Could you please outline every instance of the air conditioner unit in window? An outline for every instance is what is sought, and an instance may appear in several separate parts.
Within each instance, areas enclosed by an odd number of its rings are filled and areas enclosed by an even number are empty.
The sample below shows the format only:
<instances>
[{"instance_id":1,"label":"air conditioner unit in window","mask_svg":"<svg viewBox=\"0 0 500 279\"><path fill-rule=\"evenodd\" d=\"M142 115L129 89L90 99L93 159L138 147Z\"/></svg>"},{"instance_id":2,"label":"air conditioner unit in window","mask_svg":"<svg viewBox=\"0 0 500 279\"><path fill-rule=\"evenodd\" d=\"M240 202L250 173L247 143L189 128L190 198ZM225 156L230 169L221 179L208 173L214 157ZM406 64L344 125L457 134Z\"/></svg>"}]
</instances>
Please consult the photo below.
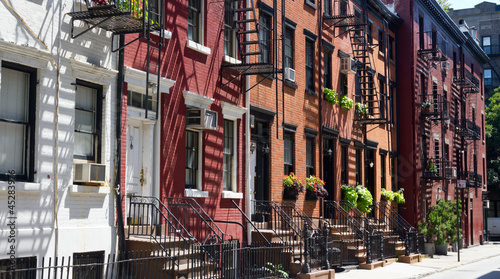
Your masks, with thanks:
<instances>
[{"instance_id":1,"label":"air conditioner unit in window","mask_svg":"<svg viewBox=\"0 0 500 279\"><path fill-rule=\"evenodd\" d=\"M74 177L73 182L89 183L106 183L106 165L102 164L88 163L75 163L73 169L74 173Z\"/></svg>"},{"instance_id":2,"label":"air conditioner unit in window","mask_svg":"<svg viewBox=\"0 0 500 279\"><path fill-rule=\"evenodd\" d=\"M341 68L341 72L345 74L356 74L357 68L356 64L356 60L352 59L349 57L343 57L345 58L341 58L340 64Z\"/></svg>"},{"instance_id":3,"label":"air conditioner unit in window","mask_svg":"<svg viewBox=\"0 0 500 279\"><path fill-rule=\"evenodd\" d=\"M450 64L448 61L443 61L442 60L441 65L442 70L449 70Z\"/></svg>"},{"instance_id":4,"label":"air conditioner unit in window","mask_svg":"<svg viewBox=\"0 0 500 279\"><path fill-rule=\"evenodd\" d=\"M445 170L445 177L448 179L453 179L457 178L457 168L453 167L446 167Z\"/></svg>"},{"instance_id":5,"label":"air conditioner unit in window","mask_svg":"<svg viewBox=\"0 0 500 279\"><path fill-rule=\"evenodd\" d=\"M206 109L195 108L197 109L188 109L187 113L186 128L202 129L200 130L209 129L213 130L217 129L217 112Z\"/></svg>"},{"instance_id":6,"label":"air conditioner unit in window","mask_svg":"<svg viewBox=\"0 0 500 279\"><path fill-rule=\"evenodd\" d=\"M285 67L284 76L286 81L287 80L291 82L295 82L295 70L291 68L287 67Z\"/></svg>"}]
</instances>

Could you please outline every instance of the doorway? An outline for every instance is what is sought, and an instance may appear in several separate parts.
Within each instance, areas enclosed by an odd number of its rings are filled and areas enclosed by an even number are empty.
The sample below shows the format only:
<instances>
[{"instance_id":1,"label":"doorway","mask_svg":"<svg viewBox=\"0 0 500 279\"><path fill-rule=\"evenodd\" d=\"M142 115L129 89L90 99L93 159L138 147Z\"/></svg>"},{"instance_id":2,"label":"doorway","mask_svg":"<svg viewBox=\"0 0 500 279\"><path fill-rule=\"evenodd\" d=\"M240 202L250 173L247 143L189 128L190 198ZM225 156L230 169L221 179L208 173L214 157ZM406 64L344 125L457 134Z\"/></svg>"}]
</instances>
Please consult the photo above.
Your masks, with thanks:
<instances>
[{"instance_id":1,"label":"doorway","mask_svg":"<svg viewBox=\"0 0 500 279\"><path fill-rule=\"evenodd\" d=\"M377 150L371 149L367 149L367 154L365 170L366 170L366 175L365 186L373 195L375 188L375 165L376 167L375 160L375 151Z\"/></svg>"},{"instance_id":2,"label":"doorway","mask_svg":"<svg viewBox=\"0 0 500 279\"><path fill-rule=\"evenodd\" d=\"M336 149L334 144L335 140L332 138L324 138L323 141L323 175L325 183L325 188L328 193L326 200L335 200L335 159Z\"/></svg>"},{"instance_id":3,"label":"doorway","mask_svg":"<svg viewBox=\"0 0 500 279\"><path fill-rule=\"evenodd\" d=\"M269 201L270 166L270 159L269 155L270 151L270 122L261 120L255 119L253 127L251 130L251 143L250 166L250 188L251 200L258 201ZM252 203L251 206L252 218L256 221L263 221L264 216L255 214L257 210Z\"/></svg>"}]
</instances>

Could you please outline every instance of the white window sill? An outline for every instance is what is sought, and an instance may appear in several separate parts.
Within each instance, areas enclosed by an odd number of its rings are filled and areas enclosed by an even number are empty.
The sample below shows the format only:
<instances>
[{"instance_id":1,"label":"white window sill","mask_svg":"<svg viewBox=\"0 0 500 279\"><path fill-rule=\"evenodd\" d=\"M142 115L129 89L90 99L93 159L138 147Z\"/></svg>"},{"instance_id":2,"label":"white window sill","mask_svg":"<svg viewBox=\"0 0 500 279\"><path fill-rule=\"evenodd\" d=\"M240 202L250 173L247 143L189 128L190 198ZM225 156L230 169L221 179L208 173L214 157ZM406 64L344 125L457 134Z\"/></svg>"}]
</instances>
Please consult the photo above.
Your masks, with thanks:
<instances>
[{"instance_id":1,"label":"white window sill","mask_svg":"<svg viewBox=\"0 0 500 279\"><path fill-rule=\"evenodd\" d=\"M188 40L186 46L186 47L201 53L206 55L210 55L211 53L211 49L208 47L202 45L190 40Z\"/></svg>"},{"instance_id":2,"label":"white window sill","mask_svg":"<svg viewBox=\"0 0 500 279\"><path fill-rule=\"evenodd\" d=\"M226 62L232 64L240 64L243 63L239 60L230 56L226 55L224 55L224 62Z\"/></svg>"},{"instance_id":3,"label":"white window sill","mask_svg":"<svg viewBox=\"0 0 500 279\"><path fill-rule=\"evenodd\" d=\"M164 29L163 30L163 34L165 39L171 39L172 37L172 32L168 30ZM156 31L152 31L151 33L158 36L160 35L160 32L155 30Z\"/></svg>"},{"instance_id":4,"label":"white window sill","mask_svg":"<svg viewBox=\"0 0 500 279\"><path fill-rule=\"evenodd\" d=\"M223 199L243 199L243 193L241 193L230 191L223 191L222 196Z\"/></svg>"},{"instance_id":5,"label":"white window sill","mask_svg":"<svg viewBox=\"0 0 500 279\"><path fill-rule=\"evenodd\" d=\"M46 189L42 189L42 185L40 183L24 182L15 182L15 184L11 184L11 185L6 181L0 181L0 192L3 191L9 191L9 187L7 186L15 186L15 191L18 192L39 192Z\"/></svg>"},{"instance_id":6,"label":"white window sill","mask_svg":"<svg viewBox=\"0 0 500 279\"><path fill-rule=\"evenodd\" d=\"M96 186L76 185L70 185L69 189L69 193L72 194L91 194L102 195L106 195L110 193L110 187L106 186Z\"/></svg>"},{"instance_id":7,"label":"white window sill","mask_svg":"<svg viewBox=\"0 0 500 279\"><path fill-rule=\"evenodd\" d=\"M184 196L187 197L204 198L208 198L209 194L208 191L203 191L196 189L185 189Z\"/></svg>"}]
</instances>

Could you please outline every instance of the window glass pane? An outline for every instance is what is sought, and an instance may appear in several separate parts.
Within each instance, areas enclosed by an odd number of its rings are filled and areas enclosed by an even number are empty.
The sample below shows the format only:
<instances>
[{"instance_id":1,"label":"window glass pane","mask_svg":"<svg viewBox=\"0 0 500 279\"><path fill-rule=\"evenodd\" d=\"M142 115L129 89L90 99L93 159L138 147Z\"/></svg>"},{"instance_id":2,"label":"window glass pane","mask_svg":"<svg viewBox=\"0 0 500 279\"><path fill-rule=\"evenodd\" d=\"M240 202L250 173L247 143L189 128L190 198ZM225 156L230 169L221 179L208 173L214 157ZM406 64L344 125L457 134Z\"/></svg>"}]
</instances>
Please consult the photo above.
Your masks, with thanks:
<instances>
[{"instance_id":1,"label":"window glass pane","mask_svg":"<svg viewBox=\"0 0 500 279\"><path fill-rule=\"evenodd\" d=\"M260 57L260 62L265 63L269 63L270 59L270 35L271 37L270 30L270 17L266 15L262 14L260 14L260 19L259 38L261 54Z\"/></svg>"},{"instance_id":2,"label":"window glass pane","mask_svg":"<svg viewBox=\"0 0 500 279\"><path fill-rule=\"evenodd\" d=\"M285 32L285 52L284 56L285 56L284 66L286 67L293 68L293 44L294 32L291 28L287 28Z\"/></svg>"},{"instance_id":3,"label":"window glass pane","mask_svg":"<svg viewBox=\"0 0 500 279\"><path fill-rule=\"evenodd\" d=\"M186 133L186 147L185 178L185 182L186 188L196 188L197 183L198 163L198 147L199 133L187 130Z\"/></svg>"},{"instance_id":4,"label":"window glass pane","mask_svg":"<svg viewBox=\"0 0 500 279\"><path fill-rule=\"evenodd\" d=\"M17 175L22 175L26 174L24 169L25 147L25 140L26 136L25 131L25 125L16 124L3 122L0 122L0 173L5 174L10 170L14 170Z\"/></svg>"},{"instance_id":5,"label":"window glass pane","mask_svg":"<svg viewBox=\"0 0 500 279\"><path fill-rule=\"evenodd\" d=\"M1 83L0 100L0 118L24 122L28 122L28 106L29 80L29 74L22 72L6 68L2 68L1 76L2 78Z\"/></svg>"},{"instance_id":6,"label":"window glass pane","mask_svg":"<svg viewBox=\"0 0 500 279\"><path fill-rule=\"evenodd\" d=\"M91 157L94 155L93 152L93 140L94 136L95 135L76 132L75 133L74 155L81 156Z\"/></svg>"},{"instance_id":7,"label":"window glass pane","mask_svg":"<svg viewBox=\"0 0 500 279\"><path fill-rule=\"evenodd\" d=\"M95 133L95 128L94 113L80 110L76 110L75 113L75 130L88 132L91 133Z\"/></svg>"},{"instance_id":8,"label":"window glass pane","mask_svg":"<svg viewBox=\"0 0 500 279\"><path fill-rule=\"evenodd\" d=\"M284 160L285 164L292 164L292 141L290 136L288 135L286 135L284 141Z\"/></svg>"},{"instance_id":9,"label":"window glass pane","mask_svg":"<svg viewBox=\"0 0 500 279\"><path fill-rule=\"evenodd\" d=\"M96 102L97 90L92 88L87 87L80 85L78 85L75 100L75 107L81 109L92 111L95 111L96 106Z\"/></svg>"}]
</instances>

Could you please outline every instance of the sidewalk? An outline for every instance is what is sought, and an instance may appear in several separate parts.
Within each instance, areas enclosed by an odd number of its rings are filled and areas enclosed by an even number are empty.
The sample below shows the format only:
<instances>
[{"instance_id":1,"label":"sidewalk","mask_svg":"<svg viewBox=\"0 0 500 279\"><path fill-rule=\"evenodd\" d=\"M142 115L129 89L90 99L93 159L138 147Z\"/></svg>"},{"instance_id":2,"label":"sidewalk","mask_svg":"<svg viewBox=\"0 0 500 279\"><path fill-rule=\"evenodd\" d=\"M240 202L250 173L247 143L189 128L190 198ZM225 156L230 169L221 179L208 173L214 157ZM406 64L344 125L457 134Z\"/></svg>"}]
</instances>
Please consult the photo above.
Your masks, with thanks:
<instances>
[{"instance_id":1,"label":"sidewalk","mask_svg":"<svg viewBox=\"0 0 500 279\"><path fill-rule=\"evenodd\" d=\"M487 244L460 250L460 262L458 262L457 253L455 252L449 252L447 256L435 255L434 258L426 258L422 260L422 262L411 265L397 262L390 265L372 270L363 270L359 269L347 270L343 272L339 272L335 274L335 279L365 279L369 278L371 279L382 278L386 279L401 278L419 278L440 272L485 259L500 255L500 242L496 241Z\"/></svg>"}]
</instances>

